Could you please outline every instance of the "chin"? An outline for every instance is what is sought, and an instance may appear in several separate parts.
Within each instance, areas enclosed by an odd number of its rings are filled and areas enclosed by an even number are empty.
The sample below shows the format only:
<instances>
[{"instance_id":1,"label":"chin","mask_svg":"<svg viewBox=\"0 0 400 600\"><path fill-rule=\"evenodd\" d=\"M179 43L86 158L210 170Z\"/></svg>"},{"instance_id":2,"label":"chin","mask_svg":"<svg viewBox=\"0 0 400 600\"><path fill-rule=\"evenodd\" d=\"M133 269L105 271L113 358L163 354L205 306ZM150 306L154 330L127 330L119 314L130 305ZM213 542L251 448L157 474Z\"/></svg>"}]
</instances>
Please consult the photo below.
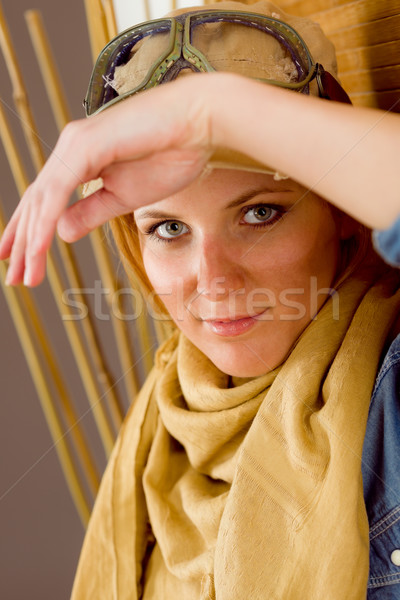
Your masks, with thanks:
<instances>
[{"instance_id":1,"label":"chin","mask_svg":"<svg viewBox=\"0 0 400 600\"><path fill-rule=\"evenodd\" d=\"M227 351L223 356L208 356L218 369L227 375L242 378L253 378L261 376L275 369L282 362L283 358L274 356L267 359L261 358L257 353L247 346L246 348L232 352Z\"/></svg>"}]
</instances>

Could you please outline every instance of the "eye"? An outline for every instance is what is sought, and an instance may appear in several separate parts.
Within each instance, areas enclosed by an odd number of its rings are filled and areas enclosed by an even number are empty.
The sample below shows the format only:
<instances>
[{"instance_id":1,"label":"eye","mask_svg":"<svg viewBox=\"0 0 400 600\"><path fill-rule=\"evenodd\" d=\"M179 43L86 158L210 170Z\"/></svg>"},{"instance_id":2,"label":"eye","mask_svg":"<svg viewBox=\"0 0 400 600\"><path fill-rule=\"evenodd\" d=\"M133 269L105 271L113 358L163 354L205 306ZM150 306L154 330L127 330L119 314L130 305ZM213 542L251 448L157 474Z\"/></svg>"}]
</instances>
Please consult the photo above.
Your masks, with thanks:
<instances>
[{"instance_id":1,"label":"eye","mask_svg":"<svg viewBox=\"0 0 400 600\"><path fill-rule=\"evenodd\" d=\"M178 237L184 234L188 233L189 230L187 226L182 223L178 221L167 221L154 228L154 233L159 237L163 239L170 239Z\"/></svg>"},{"instance_id":2,"label":"eye","mask_svg":"<svg viewBox=\"0 0 400 600\"><path fill-rule=\"evenodd\" d=\"M267 223L272 221L276 218L278 214L278 210L271 207L267 205L258 205L251 207L247 208L243 217L243 221L248 224L260 224Z\"/></svg>"}]
</instances>

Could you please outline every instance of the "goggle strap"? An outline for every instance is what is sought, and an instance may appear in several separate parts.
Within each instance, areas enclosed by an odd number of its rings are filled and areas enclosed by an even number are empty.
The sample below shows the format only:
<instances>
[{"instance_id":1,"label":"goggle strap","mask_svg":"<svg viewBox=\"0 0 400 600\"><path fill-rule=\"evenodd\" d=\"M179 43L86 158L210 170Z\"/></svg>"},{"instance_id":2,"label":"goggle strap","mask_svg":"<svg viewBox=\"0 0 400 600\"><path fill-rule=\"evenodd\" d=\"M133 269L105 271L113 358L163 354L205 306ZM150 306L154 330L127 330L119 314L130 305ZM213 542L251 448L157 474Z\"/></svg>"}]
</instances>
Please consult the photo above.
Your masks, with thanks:
<instances>
[{"instance_id":1,"label":"goggle strap","mask_svg":"<svg viewBox=\"0 0 400 600\"><path fill-rule=\"evenodd\" d=\"M352 104L351 100L346 92L335 78L318 63L317 62L317 67L316 80L318 85L319 93L320 97L330 100L339 102L344 103Z\"/></svg>"}]
</instances>

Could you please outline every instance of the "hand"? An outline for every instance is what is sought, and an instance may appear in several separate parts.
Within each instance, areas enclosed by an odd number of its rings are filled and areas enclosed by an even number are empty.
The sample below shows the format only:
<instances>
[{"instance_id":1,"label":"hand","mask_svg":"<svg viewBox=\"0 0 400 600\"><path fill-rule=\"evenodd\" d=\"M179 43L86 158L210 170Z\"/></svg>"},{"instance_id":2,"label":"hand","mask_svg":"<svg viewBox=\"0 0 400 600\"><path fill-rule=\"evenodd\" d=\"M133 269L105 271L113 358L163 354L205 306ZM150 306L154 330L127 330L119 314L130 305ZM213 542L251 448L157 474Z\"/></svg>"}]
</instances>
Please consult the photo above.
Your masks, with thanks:
<instances>
[{"instance_id":1,"label":"hand","mask_svg":"<svg viewBox=\"0 0 400 600\"><path fill-rule=\"evenodd\" d=\"M6 283L14 285L24 280L26 285L34 286L41 282L45 273L46 255L57 229L61 238L68 242L76 241L100 225L113 218L131 212L139 207L165 198L189 185L203 171L211 152L210 118L207 97L209 76L195 76L168 84L130 98L95 116L70 123L61 134L52 154L34 182L28 187L3 234L0 244L0 259L11 258ZM88 181L101 177L104 188L66 208L76 187Z\"/></svg>"}]
</instances>

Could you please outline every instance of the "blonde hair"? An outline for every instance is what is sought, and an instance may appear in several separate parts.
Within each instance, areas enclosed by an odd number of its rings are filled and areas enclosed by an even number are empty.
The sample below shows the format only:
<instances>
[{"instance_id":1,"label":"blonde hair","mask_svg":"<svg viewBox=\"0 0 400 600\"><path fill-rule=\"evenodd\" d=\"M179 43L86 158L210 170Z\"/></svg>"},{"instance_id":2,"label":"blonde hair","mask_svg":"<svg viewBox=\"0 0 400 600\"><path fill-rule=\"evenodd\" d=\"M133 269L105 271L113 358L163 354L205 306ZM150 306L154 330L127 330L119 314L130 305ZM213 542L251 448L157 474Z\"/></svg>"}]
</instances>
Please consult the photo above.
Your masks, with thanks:
<instances>
[{"instance_id":1,"label":"blonde hair","mask_svg":"<svg viewBox=\"0 0 400 600\"><path fill-rule=\"evenodd\" d=\"M132 287L136 289L138 286L146 301L151 305L153 312L158 313L164 317L170 315L159 297L155 295L153 287L148 278L144 265L141 250L138 231L133 213L112 219L109 224L115 243L119 253L127 275Z\"/></svg>"}]
</instances>

